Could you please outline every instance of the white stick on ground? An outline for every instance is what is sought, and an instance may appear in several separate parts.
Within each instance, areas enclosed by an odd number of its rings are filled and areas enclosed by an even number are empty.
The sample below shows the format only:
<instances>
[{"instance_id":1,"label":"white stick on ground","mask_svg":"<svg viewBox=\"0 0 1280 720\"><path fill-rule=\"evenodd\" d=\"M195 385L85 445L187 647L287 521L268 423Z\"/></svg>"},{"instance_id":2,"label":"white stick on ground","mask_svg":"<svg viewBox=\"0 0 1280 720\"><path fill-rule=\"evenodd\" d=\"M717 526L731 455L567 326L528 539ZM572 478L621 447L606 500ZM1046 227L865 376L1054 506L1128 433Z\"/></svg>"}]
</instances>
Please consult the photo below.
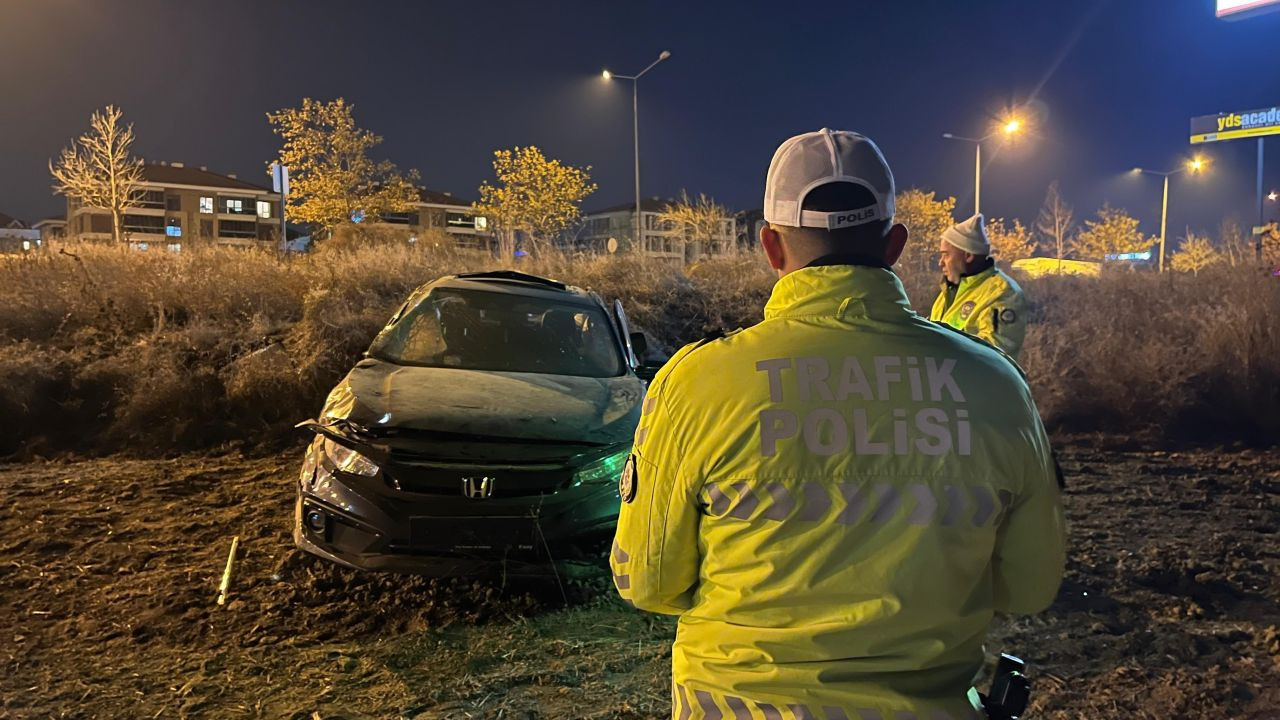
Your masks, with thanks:
<instances>
[{"instance_id":1,"label":"white stick on ground","mask_svg":"<svg viewBox=\"0 0 1280 720\"><path fill-rule=\"evenodd\" d=\"M229 588L236 555L240 541L239 536L234 536L231 545L224 572L221 580L217 602L219 606L225 605L227 595Z\"/></svg>"}]
</instances>

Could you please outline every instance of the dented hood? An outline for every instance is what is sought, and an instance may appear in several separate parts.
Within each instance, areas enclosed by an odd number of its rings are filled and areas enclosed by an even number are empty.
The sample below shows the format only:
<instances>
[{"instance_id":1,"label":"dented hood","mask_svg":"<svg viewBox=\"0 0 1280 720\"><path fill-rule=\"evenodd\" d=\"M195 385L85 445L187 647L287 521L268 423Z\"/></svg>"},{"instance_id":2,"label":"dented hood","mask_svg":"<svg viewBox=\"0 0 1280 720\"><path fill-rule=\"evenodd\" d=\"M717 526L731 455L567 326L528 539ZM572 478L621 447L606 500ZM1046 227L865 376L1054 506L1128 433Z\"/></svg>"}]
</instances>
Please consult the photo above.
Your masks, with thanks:
<instances>
[{"instance_id":1,"label":"dented hood","mask_svg":"<svg viewBox=\"0 0 1280 720\"><path fill-rule=\"evenodd\" d=\"M644 392L643 382L633 376L598 378L525 373L505 373L446 368L402 366L371 358L360 361L329 395L323 414L324 418L348 420L370 429L393 428L473 435L479 437L575 443L610 444L629 441L635 429Z\"/></svg>"}]
</instances>

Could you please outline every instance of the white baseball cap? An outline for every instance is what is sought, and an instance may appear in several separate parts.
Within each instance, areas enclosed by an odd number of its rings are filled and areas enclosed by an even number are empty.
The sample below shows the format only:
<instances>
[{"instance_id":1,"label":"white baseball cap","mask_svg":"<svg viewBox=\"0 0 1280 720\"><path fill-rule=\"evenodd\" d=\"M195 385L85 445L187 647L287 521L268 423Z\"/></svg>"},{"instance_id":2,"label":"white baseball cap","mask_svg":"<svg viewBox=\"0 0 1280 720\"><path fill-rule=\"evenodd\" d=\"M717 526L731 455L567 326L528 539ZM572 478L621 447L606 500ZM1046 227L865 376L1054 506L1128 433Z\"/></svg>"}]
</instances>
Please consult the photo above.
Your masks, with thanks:
<instances>
[{"instance_id":1,"label":"white baseball cap","mask_svg":"<svg viewBox=\"0 0 1280 720\"><path fill-rule=\"evenodd\" d=\"M767 175L764 202L764 219L770 223L786 226L821 228L833 230L877 222L891 221L895 213L895 188L892 173L878 147L868 138L856 132L824 129L795 136L782 143L773 156ZM851 183L864 187L875 197L875 204L862 208L825 212L802 209L805 198L815 188L833 182Z\"/></svg>"}]
</instances>

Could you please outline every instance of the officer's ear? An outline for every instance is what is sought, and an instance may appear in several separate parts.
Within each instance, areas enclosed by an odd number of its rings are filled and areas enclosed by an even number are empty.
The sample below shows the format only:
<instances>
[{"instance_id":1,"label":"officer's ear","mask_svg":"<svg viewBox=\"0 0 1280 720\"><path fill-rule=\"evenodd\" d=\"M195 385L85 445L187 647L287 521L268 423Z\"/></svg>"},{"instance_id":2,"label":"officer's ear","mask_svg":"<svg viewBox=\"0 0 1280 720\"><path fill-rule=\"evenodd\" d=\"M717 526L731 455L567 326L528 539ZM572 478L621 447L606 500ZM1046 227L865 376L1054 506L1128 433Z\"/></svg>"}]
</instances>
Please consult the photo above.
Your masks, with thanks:
<instances>
[{"instance_id":1,"label":"officer's ear","mask_svg":"<svg viewBox=\"0 0 1280 720\"><path fill-rule=\"evenodd\" d=\"M905 248L909 233L905 225L899 223L892 226L889 231L886 240L884 259L886 265L891 266L895 264L901 256Z\"/></svg>"},{"instance_id":2,"label":"officer's ear","mask_svg":"<svg viewBox=\"0 0 1280 720\"><path fill-rule=\"evenodd\" d=\"M780 233L766 222L760 228L760 242L763 248L770 266L774 270L780 271L785 267L786 257Z\"/></svg>"}]
</instances>

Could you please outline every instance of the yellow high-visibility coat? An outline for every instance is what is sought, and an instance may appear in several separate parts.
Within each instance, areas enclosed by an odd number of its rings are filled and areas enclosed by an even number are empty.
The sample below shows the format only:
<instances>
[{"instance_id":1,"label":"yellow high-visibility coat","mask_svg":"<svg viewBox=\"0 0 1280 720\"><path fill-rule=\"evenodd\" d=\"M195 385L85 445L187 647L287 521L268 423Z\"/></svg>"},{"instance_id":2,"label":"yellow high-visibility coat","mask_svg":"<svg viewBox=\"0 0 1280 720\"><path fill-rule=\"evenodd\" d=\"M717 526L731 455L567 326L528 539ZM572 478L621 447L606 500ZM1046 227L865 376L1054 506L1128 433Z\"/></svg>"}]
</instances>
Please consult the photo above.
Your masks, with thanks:
<instances>
[{"instance_id":1,"label":"yellow high-visibility coat","mask_svg":"<svg viewBox=\"0 0 1280 720\"><path fill-rule=\"evenodd\" d=\"M944 322L956 329L980 338L997 347L1016 360L1025 339L1027 315L1025 298L1019 285L1008 275L994 266L962 278L957 286L944 280L930 315L931 320Z\"/></svg>"},{"instance_id":2,"label":"yellow high-visibility coat","mask_svg":"<svg viewBox=\"0 0 1280 720\"><path fill-rule=\"evenodd\" d=\"M915 315L896 276L886 269L848 265L806 268L778 281L760 325L679 351L651 383L619 492L623 500L611 560L616 588L624 599L642 610L680 615L673 651L673 717L841 720L976 718L966 694L983 661L983 640L995 610L1027 614L1043 610L1055 597L1064 566L1064 522L1051 448L1026 383L1013 363L993 349Z\"/></svg>"}]
</instances>

